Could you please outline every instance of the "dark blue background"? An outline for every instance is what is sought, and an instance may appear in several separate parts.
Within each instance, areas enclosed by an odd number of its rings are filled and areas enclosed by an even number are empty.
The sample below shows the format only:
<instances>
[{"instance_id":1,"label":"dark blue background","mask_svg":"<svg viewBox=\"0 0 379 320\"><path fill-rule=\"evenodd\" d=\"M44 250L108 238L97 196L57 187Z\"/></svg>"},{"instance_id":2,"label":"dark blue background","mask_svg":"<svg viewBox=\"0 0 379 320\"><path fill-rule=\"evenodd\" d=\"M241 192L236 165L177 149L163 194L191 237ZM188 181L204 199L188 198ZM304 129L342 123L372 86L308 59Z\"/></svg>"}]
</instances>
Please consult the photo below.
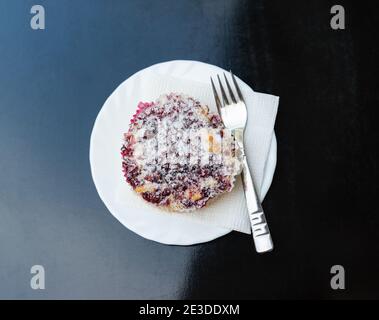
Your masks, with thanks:
<instances>
[{"instance_id":1,"label":"dark blue background","mask_svg":"<svg viewBox=\"0 0 379 320\"><path fill-rule=\"evenodd\" d=\"M340 1L346 8L347 28L344 32L330 29L330 1L165 0L123 1L88 0L26 1L0 0L0 298L273 298L379 298L378 222L375 185L372 181L378 178L375 109L378 104L378 94L375 88L378 50L374 29L378 25L374 7L355 1ZM278 140L278 164L275 179L264 204L276 246L275 251L263 256L256 255L250 236L234 233L209 243L190 247L166 246L143 239L125 228L111 216L99 198L91 179L88 156L90 134L96 116L105 100L120 83L135 72L152 64L173 59L198 60L229 68L257 90L282 96L276 129ZM30 288L30 266L41 263L46 269L46 291L35 291ZM341 263L346 269L346 291L330 290L330 267ZM33 31L30 26L30 7L41 3L46 9L46 30Z\"/></svg>"}]
</instances>

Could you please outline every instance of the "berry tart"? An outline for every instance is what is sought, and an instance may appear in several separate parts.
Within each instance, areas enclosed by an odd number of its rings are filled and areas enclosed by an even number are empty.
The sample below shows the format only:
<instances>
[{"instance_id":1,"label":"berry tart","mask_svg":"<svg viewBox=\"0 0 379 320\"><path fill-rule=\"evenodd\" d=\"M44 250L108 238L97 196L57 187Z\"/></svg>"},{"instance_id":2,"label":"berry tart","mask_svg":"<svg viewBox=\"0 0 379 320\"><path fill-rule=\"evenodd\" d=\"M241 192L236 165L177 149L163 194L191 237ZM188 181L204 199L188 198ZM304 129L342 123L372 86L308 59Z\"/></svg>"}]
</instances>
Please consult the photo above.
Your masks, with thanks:
<instances>
[{"instance_id":1,"label":"berry tart","mask_svg":"<svg viewBox=\"0 0 379 320\"><path fill-rule=\"evenodd\" d=\"M240 160L236 156L235 146L231 132L225 129L219 116L210 112L207 106L202 104L194 98L180 94L170 93L159 97L155 102L147 103L140 102L136 113L131 120L128 132L124 134L124 142L121 149L123 174L129 184L145 200L162 208L178 212L192 211L203 207L212 199L232 190L236 175L240 174L241 166Z\"/></svg>"}]
</instances>

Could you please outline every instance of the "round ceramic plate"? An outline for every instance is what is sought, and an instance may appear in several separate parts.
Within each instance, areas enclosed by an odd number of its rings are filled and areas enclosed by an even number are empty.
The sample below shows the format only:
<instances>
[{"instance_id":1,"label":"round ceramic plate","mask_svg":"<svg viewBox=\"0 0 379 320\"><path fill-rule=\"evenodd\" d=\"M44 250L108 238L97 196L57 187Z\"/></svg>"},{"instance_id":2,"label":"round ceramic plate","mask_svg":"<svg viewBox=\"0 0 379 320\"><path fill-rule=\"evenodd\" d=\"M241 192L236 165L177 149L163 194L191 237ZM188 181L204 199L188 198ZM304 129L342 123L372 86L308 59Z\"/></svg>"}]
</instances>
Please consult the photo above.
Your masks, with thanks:
<instances>
[{"instance_id":1,"label":"round ceramic plate","mask_svg":"<svg viewBox=\"0 0 379 320\"><path fill-rule=\"evenodd\" d=\"M129 119L125 119L124 107L131 104L127 100L135 87L135 78L148 77L151 73L209 84L209 74L220 73L226 71L216 66L195 61L176 60L157 64L142 70L133 75L122 83L105 102L96 119L91 136L90 145L90 162L92 175L95 185L100 197L108 209L124 226L145 238L166 244L183 245L190 245L209 241L229 233L230 229L216 226L206 225L191 220L177 219L175 215L169 214L153 214L152 206L143 204L137 197L135 201L129 202L123 201L119 194L120 184L122 188L128 188L121 171L121 160L119 152L123 132L127 130ZM277 145L275 135L273 136L264 174L261 190L261 200L265 196L271 184L275 169ZM126 192L134 193L131 189L122 189ZM249 87L248 94L253 94L253 90ZM241 81L241 85L247 85ZM136 205L141 202L140 206Z\"/></svg>"}]
</instances>

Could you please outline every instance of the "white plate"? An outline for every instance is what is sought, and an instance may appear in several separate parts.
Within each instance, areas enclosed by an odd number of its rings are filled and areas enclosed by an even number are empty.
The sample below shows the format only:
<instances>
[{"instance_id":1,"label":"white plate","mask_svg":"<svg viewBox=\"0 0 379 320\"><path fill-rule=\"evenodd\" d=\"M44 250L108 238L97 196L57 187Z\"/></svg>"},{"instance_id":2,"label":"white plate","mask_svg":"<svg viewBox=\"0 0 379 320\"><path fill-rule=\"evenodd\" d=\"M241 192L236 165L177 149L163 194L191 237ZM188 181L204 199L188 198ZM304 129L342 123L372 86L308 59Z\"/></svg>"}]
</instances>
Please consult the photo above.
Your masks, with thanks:
<instances>
[{"instance_id":1,"label":"white plate","mask_svg":"<svg viewBox=\"0 0 379 320\"><path fill-rule=\"evenodd\" d=\"M133 81L135 77L148 77L150 72L209 84L209 74L216 72L226 71L216 66L195 61L176 60L157 64L142 70L133 75L122 83L105 102L96 119L91 136L90 145L90 162L92 175L95 185L100 197L110 212L127 228L145 238L166 244L185 245L190 245L210 241L229 233L230 229L220 227L204 225L195 221L176 219L174 214L160 215L149 214L149 206L139 208L138 210L129 208L129 204L118 201L116 191L122 177L118 152L121 145L121 138L129 119L125 119L121 128L117 128L114 119L120 116L120 111L110 102L117 94L117 98L125 96L127 91L133 90ZM276 159L277 145L275 135L273 136L261 190L261 200L265 196L271 184L276 165ZM249 92L253 93L253 89L249 88ZM126 101L120 105L127 105Z\"/></svg>"}]
</instances>

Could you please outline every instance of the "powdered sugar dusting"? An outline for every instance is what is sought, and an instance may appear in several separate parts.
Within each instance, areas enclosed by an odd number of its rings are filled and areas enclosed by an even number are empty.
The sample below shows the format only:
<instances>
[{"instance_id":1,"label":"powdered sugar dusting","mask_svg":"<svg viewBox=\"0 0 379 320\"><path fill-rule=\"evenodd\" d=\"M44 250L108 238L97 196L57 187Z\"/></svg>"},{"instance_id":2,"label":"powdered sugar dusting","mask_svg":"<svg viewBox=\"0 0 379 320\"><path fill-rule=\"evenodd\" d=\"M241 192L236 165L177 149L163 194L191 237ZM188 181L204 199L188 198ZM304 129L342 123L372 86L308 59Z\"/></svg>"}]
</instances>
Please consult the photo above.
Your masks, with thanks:
<instances>
[{"instance_id":1,"label":"powdered sugar dusting","mask_svg":"<svg viewBox=\"0 0 379 320\"><path fill-rule=\"evenodd\" d=\"M130 124L128 133L125 134L125 141L121 151L123 159L123 169L127 182L146 200L160 206L170 208L176 211L187 211L202 207L212 198L232 189L235 175L239 173L241 165L239 160L235 156L233 139L230 132L224 128L218 115L210 114L207 106L188 96L172 93L167 95L162 95L155 103L140 103L136 112Z\"/></svg>"}]
</instances>

